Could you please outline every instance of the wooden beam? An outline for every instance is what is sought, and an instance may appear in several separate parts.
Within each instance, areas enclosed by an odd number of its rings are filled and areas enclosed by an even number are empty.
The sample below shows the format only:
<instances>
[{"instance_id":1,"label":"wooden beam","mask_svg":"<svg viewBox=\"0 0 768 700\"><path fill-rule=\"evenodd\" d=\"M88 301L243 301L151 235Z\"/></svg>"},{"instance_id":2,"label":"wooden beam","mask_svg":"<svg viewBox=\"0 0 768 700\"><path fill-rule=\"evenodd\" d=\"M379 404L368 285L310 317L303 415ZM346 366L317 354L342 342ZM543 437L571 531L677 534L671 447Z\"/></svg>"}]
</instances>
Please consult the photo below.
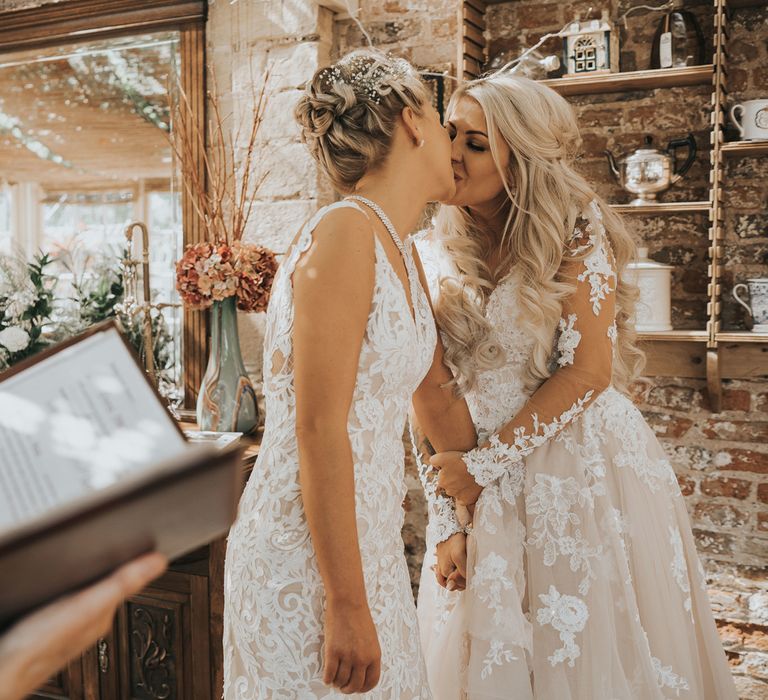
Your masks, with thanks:
<instances>
[{"instance_id":1,"label":"wooden beam","mask_svg":"<svg viewBox=\"0 0 768 700\"><path fill-rule=\"evenodd\" d=\"M646 365L643 376L669 376L685 378L705 378L706 374L706 342L668 341L651 341L645 340L640 343L641 348L646 354Z\"/></svg>"},{"instance_id":2,"label":"wooden beam","mask_svg":"<svg viewBox=\"0 0 768 700\"><path fill-rule=\"evenodd\" d=\"M181 86L188 98L195 123L185 118L184 125L189 131L186 136L195 146L194 161L193 166L204 180L205 170L202 151L196 147L199 141L194 132L205 134L206 89L205 84L205 42L203 26L193 25L181 30ZM190 310L184 307L182 342L182 371L184 384L185 406L193 409L204 372L208 353L208 316L204 312ZM181 186L184 245L205 241L206 236L204 226L185 187Z\"/></svg>"},{"instance_id":3,"label":"wooden beam","mask_svg":"<svg viewBox=\"0 0 768 700\"><path fill-rule=\"evenodd\" d=\"M768 379L768 343L743 343L722 342L717 346L720 354L721 377L731 379Z\"/></svg>"},{"instance_id":4,"label":"wooden beam","mask_svg":"<svg viewBox=\"0 0 768 700\"><path fill-rule=\"evenodd\" d=\"M190 23L204 23L206 15L206 0L69 0L64 3L51 3L22 10L0 12L0 51L43 46L92 39L97 33L99 37L112 34L121 34L178 27Z\"/></svg>"}]
</instances>

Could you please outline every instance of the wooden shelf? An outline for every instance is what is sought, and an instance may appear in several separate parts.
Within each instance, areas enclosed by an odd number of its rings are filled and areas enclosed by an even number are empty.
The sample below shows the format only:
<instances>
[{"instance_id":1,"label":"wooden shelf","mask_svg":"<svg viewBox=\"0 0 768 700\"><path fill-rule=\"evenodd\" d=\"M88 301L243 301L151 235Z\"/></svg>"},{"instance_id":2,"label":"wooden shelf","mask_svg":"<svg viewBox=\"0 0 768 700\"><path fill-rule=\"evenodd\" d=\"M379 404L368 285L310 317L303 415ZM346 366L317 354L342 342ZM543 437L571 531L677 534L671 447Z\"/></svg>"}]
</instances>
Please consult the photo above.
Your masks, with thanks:
<instances>
[{"instance_id":1,"label":"wooden shelf","mask_svg":"<svg viewBox=\"0 0 768 700\"><path fill-rule=\"evenodd\" d=\"M661 215L671 213L698 212L709 212L711 204L707 201L694 201L692 202L663 202L649 203L645 205L611 204L611 207L618 212L624 214L634 214Z\"/></svg>"},{"instance_id":2,"label":"wooden shelf","mask_svg":"<svg viewBox=\"0 0 768 700\"><path fill-rule=\"evenodd\" d=\"M750 331L722 331L716 334L716 339L718 343L722 342L731 343L768 343L768 333L754 333Z\"/></svg>"},{"instance_id":3,"label":"wooden shelf","mask_svg":"<svg viewBox=\"0 0 768 700\"><path fill-rule=\"evenodd\" d=\"M687 342L706 343L709 338L707 331L701 330L673 330L671 331L638 332L638 340L642 342L653 341L678 342Z\"/></svg>"},{"instance_id":4,"label":"wooden shelf","mask_svg":"<svg viewBox=\"0 0 768 700\"><path fill-rule=\"evenodd\" d=\"M722 144L720 150L726 156L738 157L739 156L768 155L768 140L763 140L759 141L744 141L730 142Z\"/></svg>"},{"instance_id":5,"label":"wooden shelf","mask_svg":"<svg viewBox=\"0 0 768 700\"><path fill-rule=\"evenodd\" d=\"M618 92L629 90L648 90L652 89L696 85L707 85L711 83L714 69L712 64L679 68L603 74L593 76L565 77L540 81L563 95L573 95Z\"/></svg>"}]
</instances>

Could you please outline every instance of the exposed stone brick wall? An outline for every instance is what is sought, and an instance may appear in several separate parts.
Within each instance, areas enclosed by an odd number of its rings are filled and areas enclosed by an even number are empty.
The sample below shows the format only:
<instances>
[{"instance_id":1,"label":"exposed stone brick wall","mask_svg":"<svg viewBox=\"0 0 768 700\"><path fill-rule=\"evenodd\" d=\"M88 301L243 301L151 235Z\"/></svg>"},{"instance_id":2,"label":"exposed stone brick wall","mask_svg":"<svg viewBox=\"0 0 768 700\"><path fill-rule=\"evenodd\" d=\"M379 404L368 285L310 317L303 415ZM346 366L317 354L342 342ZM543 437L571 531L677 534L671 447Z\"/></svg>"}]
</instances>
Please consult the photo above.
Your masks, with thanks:
<instances>
[{"instance_id":1,"label":"exposed stone brick wall","mask_svg":"<svg viewBox=\"0 0 768 700\"><path fill-rule=\"evenodd\" d=\"M768 381L725 381L722 413L710 413L704 381L655 376L636 384L633 396L670 454L686 498L698 547L708 574L710 596L742 698L768 698L768 508ZM626 202L629 198L614 182L602 152L605 148L630 151L641 144L644 133L654 134L657 145L692 131L698 146L697 161L685 178L662 197L663 201L704 200L708 199L710 85L568 98L576 109L585 143L578 167L610 202ZM749 276L768 274L768 161L753 157L727 160L725 198L726 258L723 282L723 324L726 329L744 329L744 316L729 294L733 285ZM653 258L673 265L673 323L676 328L704 329L706 321L708 222L706 214L679 214L655 217L626 217L635 239L648 245ZM514 56L549 31L556 31L578 12L586 13L590 2L541 3L534 0L518 0L488 8L486 36L491 55L509 49ZM735 10L731 24L729 86L732 101L768 96L768 9ZM659 15L641 12L628 18L628 28L621 30L621 70L648 69L651 40ZM707 61L711 55L712 3L708 0L685 2L696 14L707 37ZM640 2L610 0L599 7L609 7L614 18ZM560 53L560 40L549 40L543 49Z\"/></svg>"},{"instance_id":2,"label":"exposed stone brick wall","mask_svg":"<svg viewBox=\"0 0 768 700\"><path fill-rule=\"evenodd\" d=\"M311 77L317 68L328 63L331 49L333 13L310 0L290 4L265 0L230 3L226 0L210 2L206 34L208 68L215 76L216 92L224 114L232 114L232 134L240 131L243 142L247 139L248 129L241 126L249 123L253 106L254 85L257 90L269 70L268 103L260 134L260 153L256 165L258 176L264 178L256 196L245 240L268 246L280 255L286 250L302 224L318 207L332 200L333 194L319 173L313 160L300 142L298 128L293 119L293 109L301 93L300 86ZM238 314L239 329L244 361L261 400L262 360L265 314Z\"/></svg>"},{"instance_id":3,"label":"exposed stone brick wall","mask_svg":"<svg viewBox=\"0 0 768 700\"><path fill-rule=\"evenodd\" d=\"M358 17L363 24L376 47L386 51L391 51L421 67L441 65L455 63L457 52L458 3L454 0L360 0L360 9ZM368 45L356 22L349 18L336 22L336 54L341 55L350 50Z\"/></svg>"}]
</instances>

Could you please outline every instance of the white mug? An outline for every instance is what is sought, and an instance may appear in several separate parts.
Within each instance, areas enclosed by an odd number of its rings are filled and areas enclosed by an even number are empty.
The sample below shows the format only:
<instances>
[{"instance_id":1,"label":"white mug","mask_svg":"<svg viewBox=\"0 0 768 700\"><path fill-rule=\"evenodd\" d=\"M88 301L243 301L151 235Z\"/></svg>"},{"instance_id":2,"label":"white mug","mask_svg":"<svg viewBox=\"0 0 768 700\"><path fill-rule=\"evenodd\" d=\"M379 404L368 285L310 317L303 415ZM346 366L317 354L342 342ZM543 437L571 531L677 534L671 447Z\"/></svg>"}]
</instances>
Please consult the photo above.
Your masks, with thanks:
<instances>
[{"instance_id":1,"label":"white mug","mask_svg":"<svg viewBox=\"0 0 768 700\"><path fill-rule=\"evenodd\" d=\"M734 298L750 313L754 324L752 330L754 332L764 333L768 332L768 278L752 278L747 280L746 284L742 283L735 285L732 291ZM748 290L750 299L749 304L739 297L738 293L740 289Z\"/></svg>"},{"instance_id":2,"label":"white mug","mask_svg":"<svg viewBox=\"0 0 768 700\"><path fill-rule=\"evenodd\" d=\"M732 122L738 130L742 140L768 140L768 99L757 99L735 104L731 107L729 114ZM741 122L737 117L737 111L741 111Z\"/></svg>"}]
</instances>

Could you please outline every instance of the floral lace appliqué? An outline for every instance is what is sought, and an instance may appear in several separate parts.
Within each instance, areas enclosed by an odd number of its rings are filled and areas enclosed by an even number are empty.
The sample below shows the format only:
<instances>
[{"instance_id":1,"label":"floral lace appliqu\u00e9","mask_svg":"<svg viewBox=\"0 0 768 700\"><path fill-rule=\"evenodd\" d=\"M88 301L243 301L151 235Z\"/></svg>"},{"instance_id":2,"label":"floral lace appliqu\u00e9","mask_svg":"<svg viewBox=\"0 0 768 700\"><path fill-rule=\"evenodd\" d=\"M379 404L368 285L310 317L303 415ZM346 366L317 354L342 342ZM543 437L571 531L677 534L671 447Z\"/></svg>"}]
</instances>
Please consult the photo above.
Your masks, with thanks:
<instances>
[{"instance_id":1,"label":"floral lace appliqu\u00e9","mask_svg":"<svg viewBox=\"0 0 768 700\"><path fill-rule=\"evenodd\" d=\"M506 663L510 663L518 658L511 649L505 649L505 645L501 640L493 639L491 641L490 648L483 661L483 667L481 673L481 677L484 681L492 674L494 666L501 666Z\"/></svg>"},{"instance_id":2,"label":"floral lace appliqu\u00e9","mask_svg":"<svg viewBox=\"0 0 768 700\"><path fill-rule=\"evenodd\" d=\"M668 688L674 691L676 696L679 697L682 690L691 690L687 679L675 673L671 666L663 666L662 662L657 657L652 657L651 660L656 676L658 687L661 689Z\"/></svg>"},{"instance_id":3,"label":"floral lace appliqu\u00e9","mask_svg":"<svg viewBox=\"0 0 768 700\"><path fill-rule=\"evenodd\" d=\"M478 485L485 486L497 479L506 471L510 470L537 447L547 442L578 415L582 413L594 392L589 390L568 409L549 423L541 422L537 415L533 415L533 433L527 434L523 427L516 429L513 445L509 445L497 435L490 436L488 447L478 447L464 454L464 459L468 471L473 477Z\"/></svg>"},{"instance_id":4,"label":"floral lace appliqu\u00e9","mask_svg":"<svg viewBox=\"0 0 768 700\"><path fill-rule=\"evenodd\" d=\"M503 589L509 590L514 588L514 583L507 574L508 562L501 556L492 552L476 565L470 584L472 591L477 595L478 599L484 602L488 608L494 611L493 622L497 625L503 624L505 610L501 602Z\"/></svg>"},{"instance_id":5,"label":"floral lace appliqu\u00e9","mask_svg":"<svg viewBox=\"0 0 768 700\"><path fill-rule=\"evenodd\" d=\"M547 566L554 565L559 555L568 557L571 571L584 573L584 577L579 585L579 593L586 596L590 587L590 581L596 578L592 563L603 554L602 544L591 545L581 532L581 519L574 511L574 506L591 504L592 496L589 487L580 487L574 477L563 479L539 472L535 477L535 483L526 499L526 510L528 514L535 516L530 526L531 534L528 540L528 545L543 548L543 563Z\"/></svg>"},{"instance_id":6,"label":"floral lace appliqu\u00e9","mask_svg":"<svg viewBox=\"0 0 768 700\"><path fill-rule=\"evenodd\" d=\"M571 668L575 665L575 661L581 654L580 648L576 641L576 634L582 632L589 617L588 607L581 599L575 596L561 594L554 585L550 585L548 594L540 594L539 598L545 607L539 608L537 612L537 620L540 625L551 625L558 633L563 646L547 658L553 667L566 661Z\"/></svg>"},{"instance_id":7,"label":"floral lace appliqu\u00e9","mask_svg":"<svg viewBox=\"0 0 768 700\"><path fill-rule=\"evenodd\" d=\"M617 276L610 262L605 244L601 242L597 245L592 253L583 260L586 269L576 277L580 281L588 280L590 285L590 299L595 316L599 315L601 308L601 303L612 290L611 279L615 285Z\"/></svg>"},{"instance_id":8,"label":"floral lace appliqu\u00e9","mask_svg":"<svg viewBox=\"0 0 768 700\"><path fill-rule=\"evenodd\" d=\"M673 559L671 563L671 570L675 581L685 595L684 607L686 611L692 612L692 603L690 595L691 590L680 531L677 527L669 526L669 540L672 547L673 555Z\"/></svg>"},{"instance_id":9,"label":"floral lace appliqu\u00e9","mask_svg":"<svg viewBox=\"0 0 768 700\"><path fill-rule=\"evenodd\" d=\"M581 339L581 333L573 327L577 319L576 314L569 314L567 319L561 318L559 322L559 335L557 347L558 355L557 362L560 367L574 364L575 352Z\"/></svg>"}]
</instances>

